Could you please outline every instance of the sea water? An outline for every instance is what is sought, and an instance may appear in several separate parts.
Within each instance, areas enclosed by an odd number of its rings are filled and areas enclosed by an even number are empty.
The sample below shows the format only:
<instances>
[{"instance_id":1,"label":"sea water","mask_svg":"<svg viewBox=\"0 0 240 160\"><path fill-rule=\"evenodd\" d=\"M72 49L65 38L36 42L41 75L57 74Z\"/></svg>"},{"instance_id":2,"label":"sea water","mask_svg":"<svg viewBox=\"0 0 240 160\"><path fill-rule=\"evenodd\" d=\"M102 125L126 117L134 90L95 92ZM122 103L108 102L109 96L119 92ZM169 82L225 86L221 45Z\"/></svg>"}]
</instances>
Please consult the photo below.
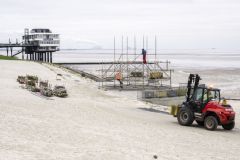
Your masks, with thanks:
<instances>
[{"instance_id":1,"label":"sea water","mask_svg":"<svg viewBox=\"0 0 240 160\"><path fill-rule=\"evenodd\" d=\"M164 61L168 60L171 62L170 66L176 69L180 68L195 69L202 69L207 70L205 69L234 68L240 68L240 50L224 50L210 49L180 50L171 50L160 50L156 51L152 50L148 50L147 57L147 61L155 61L155 59L158 61ZM109 62L114 61L114 50L110 49L101 49L95 50L91 49L81 49L79 50L61 50L57 52L53 53L53 62L99 62L97 63L105 62ZM127 53L128 55L128 61L132 61L136 59L138 61L142 61L141 50L123 50L119 49L115 51L115 61L122 60L127 61ZM6 55L6 50L0 50L0 55ZM88 68L90 67L85 65L83 66L79 68ZM21 54L17 56L21 59ZM121 56L122 52L125 55Z\"/></svg>"},{"instance_id":2,"label":"sea water","mask_svg":"<svg viewBox=\"0 0 240 160\"><path fill-rule=\"evenodd\" d=\"M157 61L164 61L168 60L171 62L170 65L172 68L179 69L185 68L190 69L202 69L206 70L211 69L230 68L228 69L235 68L240 68L240 50L233 50L233 51L209 49L210 50L161 50L157 51L156 58ZM114 50L62 50L58 52L54 53L53 60L55 62L99 62L97 63L114 61ZM142 61L141 50L133 51L135 50L128 50L128 60L131 61L136 59L138 61ZM125 50L123 51L124 55L121 57L122 50L116 50L115 53L115 61L120 60L127 60L127 51ZM151 61L155 61L155 50L148 50L147 60ZM83 69L83 68L88 69L90 66L78 66Z\"/></svg>"}]
</instances>

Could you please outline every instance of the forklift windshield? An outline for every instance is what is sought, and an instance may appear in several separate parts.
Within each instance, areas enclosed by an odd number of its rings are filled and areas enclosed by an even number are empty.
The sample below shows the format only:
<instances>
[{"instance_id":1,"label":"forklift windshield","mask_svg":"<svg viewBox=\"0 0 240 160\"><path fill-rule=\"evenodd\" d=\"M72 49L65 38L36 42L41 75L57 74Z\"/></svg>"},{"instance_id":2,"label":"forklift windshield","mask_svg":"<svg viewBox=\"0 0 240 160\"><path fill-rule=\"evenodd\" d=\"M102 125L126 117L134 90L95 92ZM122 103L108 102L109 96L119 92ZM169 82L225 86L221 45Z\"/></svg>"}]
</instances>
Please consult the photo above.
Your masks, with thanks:
<instances>
[{"instance_id":1,"label":"forklift windshield","mask_svg":"<svg viewBox=\"0 0 240 160\"><path fill-rule=\"evenodd\" d=\"M220 90L216 89L200 88L198 88L195 92L192 98L195 101L206 103L210 101L215 101L220 102Z\"/></svg>"},{"instance_id":2,"label":"forklift windshield","mask_svg":"<svg viewBox=\"0 0 240 160\"><path fill-rule=\"evenodd\" d=\"M220 102L220 91L216 89L212 90L213 89L205 89L203 99L204 97L203 101L205 102L214 101Z\"/></svg>"}]
</instances>

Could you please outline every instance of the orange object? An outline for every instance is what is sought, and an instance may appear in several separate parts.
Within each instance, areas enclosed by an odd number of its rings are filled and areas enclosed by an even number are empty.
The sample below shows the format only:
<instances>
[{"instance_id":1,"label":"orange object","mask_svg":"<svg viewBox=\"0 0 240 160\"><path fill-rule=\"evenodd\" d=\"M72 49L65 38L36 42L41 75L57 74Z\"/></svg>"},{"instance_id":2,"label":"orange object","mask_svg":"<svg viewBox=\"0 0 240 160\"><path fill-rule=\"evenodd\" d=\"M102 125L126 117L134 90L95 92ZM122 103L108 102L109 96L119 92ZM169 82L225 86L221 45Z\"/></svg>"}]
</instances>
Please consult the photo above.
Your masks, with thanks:
<instances>
[{"instance_id":1,"label":"orange object","mask_svg":"<svg viewBox=\"0 0 240 160\"><path fill-rule=\"evenodd\" d=\"M118 80L122 80L122 76L121 72L117 72L115 76L115 79Z\"/></svg>"}]
</instances>

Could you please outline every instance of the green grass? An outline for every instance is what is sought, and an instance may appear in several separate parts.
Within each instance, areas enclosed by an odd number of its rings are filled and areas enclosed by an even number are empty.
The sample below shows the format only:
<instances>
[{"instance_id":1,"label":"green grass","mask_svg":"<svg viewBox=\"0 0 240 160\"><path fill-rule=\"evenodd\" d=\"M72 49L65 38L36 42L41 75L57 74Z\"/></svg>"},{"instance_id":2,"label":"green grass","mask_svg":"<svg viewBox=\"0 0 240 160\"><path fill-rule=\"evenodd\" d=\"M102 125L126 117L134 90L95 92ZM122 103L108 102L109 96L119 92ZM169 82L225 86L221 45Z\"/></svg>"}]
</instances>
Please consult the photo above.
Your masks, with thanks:
<instances>
[{"instance_id":1,"label":"green grass","mask_svg":"<svg viewBox=\"0 0 240 160\"><path fill-rule=\"evenodd\" d=\"M15 57L11 57L0 55L0 60L17 60L17 58Z\"/></svg>"}]
</instances>

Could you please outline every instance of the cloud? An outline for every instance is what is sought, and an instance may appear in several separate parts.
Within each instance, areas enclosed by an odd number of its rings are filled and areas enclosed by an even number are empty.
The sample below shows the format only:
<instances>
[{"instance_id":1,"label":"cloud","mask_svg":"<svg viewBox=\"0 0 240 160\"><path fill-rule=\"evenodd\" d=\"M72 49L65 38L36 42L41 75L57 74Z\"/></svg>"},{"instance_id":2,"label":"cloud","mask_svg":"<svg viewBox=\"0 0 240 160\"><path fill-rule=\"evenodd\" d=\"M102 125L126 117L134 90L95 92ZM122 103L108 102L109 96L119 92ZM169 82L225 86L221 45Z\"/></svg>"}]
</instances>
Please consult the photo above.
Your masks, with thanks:
<instances>
[{"instance_id":1,"label":"cloud","mask_svg":"<svg viewBox=\"0 0 240 160\"><path fill-rule=\"evenodd\" d=\"M4 25L0 25L0 40L7 39L9 35L14 38L13 32L23 33L23 29L27 27L30 28L42 27L49 28L56 32L61 34L62 48L67 48L72 47L73 43L76 47L83 46L101 46L105 48L111 48L113 36L129 35L129 37L136 35L140 36L145 35L153 36L158 35L159 47L182 48L202 47L207 48L217 47L234 48L239 48L239 45L233 45L240 41L240 22L237 20L240 19L240 0L123 0L119 1L107 0L60 0L43 0L38 3L32 3L32 0L9 0L1 2L0 9L0 16L1 20Z\"/></svg>"},{"instance_id":2,"label":"cloud","mask_svg":"<svg viewBox=\"0 0 240 160\"><path fill-rule=\"evenodd\" d=\"M102 48L101 45L100 46L97 42L89 40L79 39L81 40L77 39L78 40L74 39L66 39L62 42L63 44L61 45L67 46L63 48L74 49L100 49Z\"/></svg>"},{"instance_id":3,"label":"cloud","mask_svg":"<svg viewBox=\"0 0 240 160\"><path fill-rule=\"evenodd\" d=\"M83 48L84 45L85 48L94 49L101 49L102 48L97 42L89 40L77 40L76 42L80 45L78 46L83 46L79 48Z\"/></svg>"}]
</instances>

